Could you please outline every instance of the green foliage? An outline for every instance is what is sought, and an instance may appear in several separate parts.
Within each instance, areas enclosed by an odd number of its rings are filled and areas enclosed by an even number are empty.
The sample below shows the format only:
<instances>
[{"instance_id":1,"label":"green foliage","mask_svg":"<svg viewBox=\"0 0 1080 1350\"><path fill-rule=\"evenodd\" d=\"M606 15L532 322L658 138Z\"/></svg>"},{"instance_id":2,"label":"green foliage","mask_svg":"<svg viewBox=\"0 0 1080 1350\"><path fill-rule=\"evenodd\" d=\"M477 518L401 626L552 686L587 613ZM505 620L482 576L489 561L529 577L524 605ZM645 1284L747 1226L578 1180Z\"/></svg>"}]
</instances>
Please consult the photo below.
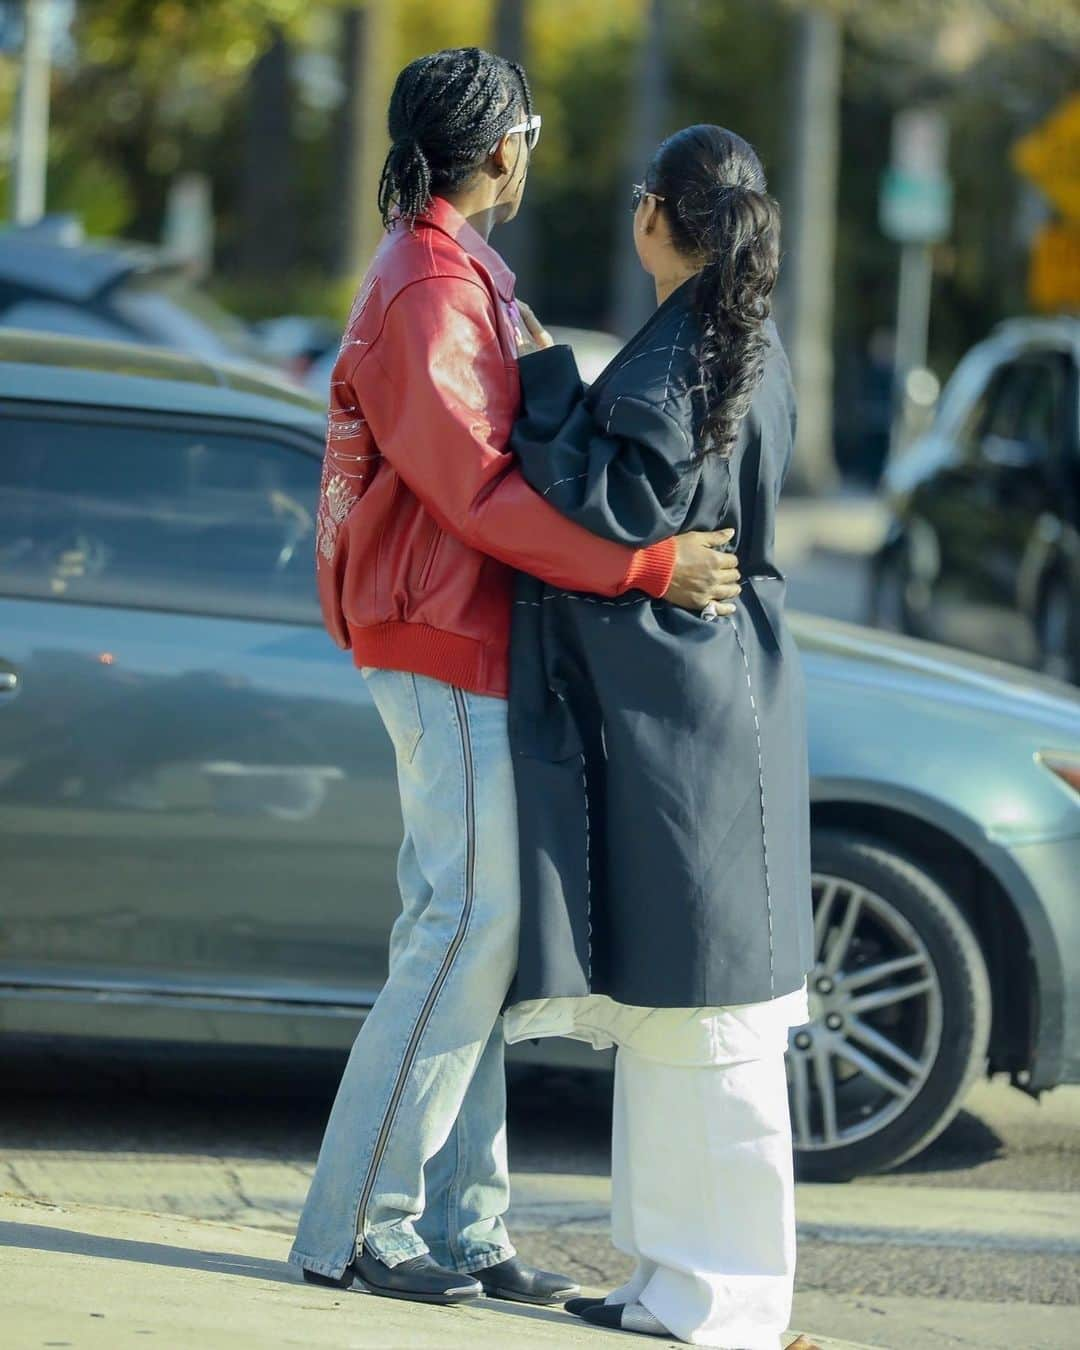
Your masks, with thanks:
<instances>
[{"instance_id":1,"label":"green foliage","mask_svg":"<svg viewBox=\"0 0 1080 1350\"><path fill-rule=\"evenodd\" d=\"M156 85L183 83L220 87L240 78L277 30L299 39L309 28L314 7L306 0L80 0L75 34L88 64L124 68L139 84Z\"/></svg>"},{"instance_id":2,"label":"green foliage","mask_svg":"<svg viewBox=\"0 0 1080 1350\"><path fill-rule=\"evenodd\" d=\"M284 277L254 277L217 274L207 287L225 308L249 321L273 317L283 314L302 314L314 317L327 317L343 325L348 315L356 290L356 279L332 278L325 273L297 270Z\"/></svg>"},{"instance_id":3,"label":"green foliage","mask_svg":"<svg viewBox=\"0 0 1080 1350\"><path fill-rule=\"evenodd\" d=\"M944 374L960 350L1004 314L1024 306L1025 253L1015 227L1020 184L1007 162L1008 145L1080 82L1080 3L1068 0L670 0L670 129L699 119L729 124L757 144L775 190L784 186L792 14L812 6L837 14L845 28L836 314L839 344L860 349L873 329L893 322L897 249L877 229L877 186L889 154L889 129L894 108L914 99L936 100L949 116L957 207L954 237L939 252L933 331L935 363ZM286 310L344 316L356 282L329 282L341 213L363 207L341 199L338 114L332 91L320 101L296 80L292 141L279 156L298 226L294 275L236 280L250 231L242 207L252 68L278 33L286 35L294 52L333 68L341 13L351 0L78 0L74 33L78 60L54 72L49 208L77 210L94 233L158 237L168 183L178 170L199 169L212 178L223 274L214 283L232 307L253 317ZM646 0L520 0L527 6L527 63L545 128L528 187L538 261L534 299L551 321L602 322L609 309L616 231L628 227L626 143ZM393 72L410 58L443 45L491 44L497 0L363 0L391 7ZM10 117L14 62L0 59L0 118Z\"/></svg>"}]
</instances>

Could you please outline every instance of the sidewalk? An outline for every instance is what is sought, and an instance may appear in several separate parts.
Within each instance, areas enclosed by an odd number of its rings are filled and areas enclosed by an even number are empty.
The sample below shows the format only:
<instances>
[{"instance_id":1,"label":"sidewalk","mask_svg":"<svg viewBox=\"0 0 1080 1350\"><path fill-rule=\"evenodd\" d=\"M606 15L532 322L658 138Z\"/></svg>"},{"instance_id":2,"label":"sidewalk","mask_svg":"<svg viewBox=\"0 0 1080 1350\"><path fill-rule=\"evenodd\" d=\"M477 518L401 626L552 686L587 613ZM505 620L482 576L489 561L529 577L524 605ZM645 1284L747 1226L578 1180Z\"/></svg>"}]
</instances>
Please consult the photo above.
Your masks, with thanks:
<instances>
[{"instance_id":1,"label":"sidewalk","mask_svg":"<svg viewBox=\"0 0 1080 1350\"><path fill-rule=\"evenodd\" d=\"M285 1261L290 1239L281 1233L204 1220L92 1206L58 1206L0 1195L0 1267L3 1271L3 1344L6 1350L27 1350L44 1345L66 1345L78 1350L148 1350L251 1350L293 1346L358 1350L500 1350L629 1347L629 1337L586 1326L562 1311L484 1301L452 1310L307 1287ZM866 1346L818 1337L822 1350L871 1350ZM649 1338L648 1345L673 1348L681 1343Z\"/></svg>"},{"instance_id":2,"label":"sidewalk","mask_svg":"<svg viewBox=\"0 0 1080 1350\"><path fill-rule=\"evenodd\" d=\"M818 498L794 496L782 497L777 510L776 538L779 561L785 567L797 566L813 553L848 558L866 558L875 553L885 539L889 521L889 511L883 500L868 491L845 488Z\"/></svg>"}]
</instances>

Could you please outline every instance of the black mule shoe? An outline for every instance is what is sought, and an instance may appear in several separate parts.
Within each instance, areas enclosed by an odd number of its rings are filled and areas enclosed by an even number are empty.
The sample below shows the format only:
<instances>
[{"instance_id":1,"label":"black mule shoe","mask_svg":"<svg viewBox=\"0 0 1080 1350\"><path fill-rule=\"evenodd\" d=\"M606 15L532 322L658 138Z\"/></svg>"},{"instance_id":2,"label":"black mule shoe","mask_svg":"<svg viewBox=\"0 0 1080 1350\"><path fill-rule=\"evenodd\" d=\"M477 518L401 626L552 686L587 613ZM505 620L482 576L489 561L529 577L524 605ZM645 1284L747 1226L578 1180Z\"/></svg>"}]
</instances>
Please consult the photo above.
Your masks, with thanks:
<instances>
[{"instance_id":1,"label":"black mule shoe","mask_svg":"<svg viewBox=\"0 0 1080 1350\"><path fill-rule=\"evenodd\" d=\"M582 1298L569 1298L564 1305L566 1312L579 1317L583 1316L586 1309L602 1306L605 1302L604 1298Z\"/></svg>"},{"instance_id":2,"label":"black mule shoe","mask_svg":"<svg viewBox=\"0 0 1080 1350\"><path fill-rule=\"evenodd\" d=\"M580 1292L580 1286L568 1277L531 1267L515 1256L498 1264L475 1273L488 1297L538 1305L548 1305L561 1303Z\"/></svg>"},{"instance_id":3,"label":"black mule shoe","mask_svg":"<svg viewBox=\"0 0 1080 1350\"><path fill-rule=\"evenodd\" d=\"M646 1310L635 1304L622 1303L589 1308L584 1310L581 1315L583 1320L589 1324L659 1337L671 1338L672 1333Z\"/></svg>"},{"instance_id":4,"label":"black mule shoe","mask_svg":"<svg viewBox=\"0 0 1080 1350\"><path fill-rule=\"evenodd\" d=\"M483 1291L481 1284L470 1276L447 1270L439 1266L428 1253L391 1267L366 1252L354 1260L341 1277L333 1278L304 1269L304 1278L309 1282L345 1290L354 1284L361 1290L379 1296L444 1305L462 1303L479 1297Z\"/></svg>"}]
</instances>

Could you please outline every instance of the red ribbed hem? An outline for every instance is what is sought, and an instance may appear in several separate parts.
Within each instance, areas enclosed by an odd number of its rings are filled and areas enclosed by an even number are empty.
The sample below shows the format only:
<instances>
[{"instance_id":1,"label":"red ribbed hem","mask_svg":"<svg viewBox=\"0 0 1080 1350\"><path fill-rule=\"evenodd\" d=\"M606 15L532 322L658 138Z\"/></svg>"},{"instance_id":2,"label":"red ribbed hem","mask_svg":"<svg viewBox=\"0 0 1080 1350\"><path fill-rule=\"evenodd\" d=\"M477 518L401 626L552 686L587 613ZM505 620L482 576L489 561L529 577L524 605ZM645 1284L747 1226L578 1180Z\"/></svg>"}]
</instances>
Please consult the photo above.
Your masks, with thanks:
<instances>
[{"instance_id":1,"label":"red ribbed hem","mask_svg":"<svg viewBox=\"0 0 1080 1350\"><path fill-rule=\"evenodd\" d=\"M348 625L355 665L402 670L436 679L478 694L504 698L508 697L508 653L492 646L421 623L389 622L380 625L364 626Z\"/></svg>"},{"instance_id":2,"label":"red ribbed hem","mask_svg":"<svg viewBox=\"0 0 1080 1350\"><path fill-rule=\"evenodd\" d=\"M657 598L662 598L670 585L675 570L676 540L671 537L634 553L629 570L624 580L625 589L640 589Z\"/></svg>"}]
</instances>

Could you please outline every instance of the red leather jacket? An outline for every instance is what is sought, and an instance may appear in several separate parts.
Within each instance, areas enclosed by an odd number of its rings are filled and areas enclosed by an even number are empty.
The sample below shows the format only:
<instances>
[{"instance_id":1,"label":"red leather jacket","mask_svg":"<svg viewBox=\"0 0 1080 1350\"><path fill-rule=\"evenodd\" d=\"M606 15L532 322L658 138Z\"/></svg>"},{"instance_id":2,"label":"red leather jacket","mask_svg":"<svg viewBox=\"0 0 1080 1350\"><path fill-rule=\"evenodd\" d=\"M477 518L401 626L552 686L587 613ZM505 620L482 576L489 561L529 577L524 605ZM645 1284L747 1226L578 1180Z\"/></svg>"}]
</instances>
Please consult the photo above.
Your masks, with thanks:
<instances>
[{"instance_id":1,"label":"red leather jacket","mask_svg":"<svg viewBox=\"0 0 1080 1350\"><path fill-rule=\"evenodd\" d=\"M357 665L396 668L432 676L478 693L505 696L514 568L560 587L613 596L635 587L660 597L669 585L674 565L674 539L637 551L601 539L567 520L526 484L506 445L520 403L512 274L499 256L447 201L437 197L413 231L397 223L386 236L357 295L332 378L328 433L317 525L317 577L326 628L341 647L351 648Z\"/></svg>"}]
</instances>

